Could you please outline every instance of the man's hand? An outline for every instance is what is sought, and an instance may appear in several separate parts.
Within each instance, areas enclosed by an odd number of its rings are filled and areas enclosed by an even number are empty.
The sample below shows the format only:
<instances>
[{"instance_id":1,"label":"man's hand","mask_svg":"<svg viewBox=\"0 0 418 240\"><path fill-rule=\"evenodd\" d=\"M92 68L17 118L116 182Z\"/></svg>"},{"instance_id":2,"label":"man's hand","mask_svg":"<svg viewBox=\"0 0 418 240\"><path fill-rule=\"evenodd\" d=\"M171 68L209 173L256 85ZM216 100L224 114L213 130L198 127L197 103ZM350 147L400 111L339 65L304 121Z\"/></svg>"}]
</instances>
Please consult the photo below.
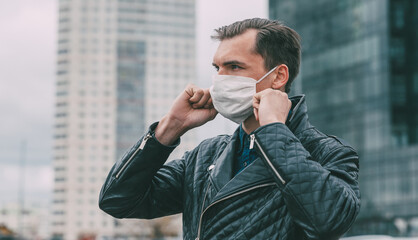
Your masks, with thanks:
<instances>
[{"instance_id":1,"label":"man's hand","mask_svg":"<svg viewBox=\"0 0 418 240\"><path fill-rule=\"evenodd\" d=\"M269 88L255 94L253 97L253 101L254 113L256 119L261 126L272 123L277 122L285 123L289 112L291 107L291 102L288 98L288 95L284 92Z\"/></svg>"},{"instance_id":2,"label":"man's hand","mask_svg":"<svg viewBox=\"0 0 418 240\"><path fill-rule=\"evenodd\" d=\"M159 142L165 145L170 145L177 139L186 132L191 129L202 125L209 121L214 119L217 113L213 106L211 97L208 89L202 89L190 84L189 84L183 92L177 98L174 102L168 114L163 117L159 123L155 131L155 135Z\"/></svg>"}]
</instances>

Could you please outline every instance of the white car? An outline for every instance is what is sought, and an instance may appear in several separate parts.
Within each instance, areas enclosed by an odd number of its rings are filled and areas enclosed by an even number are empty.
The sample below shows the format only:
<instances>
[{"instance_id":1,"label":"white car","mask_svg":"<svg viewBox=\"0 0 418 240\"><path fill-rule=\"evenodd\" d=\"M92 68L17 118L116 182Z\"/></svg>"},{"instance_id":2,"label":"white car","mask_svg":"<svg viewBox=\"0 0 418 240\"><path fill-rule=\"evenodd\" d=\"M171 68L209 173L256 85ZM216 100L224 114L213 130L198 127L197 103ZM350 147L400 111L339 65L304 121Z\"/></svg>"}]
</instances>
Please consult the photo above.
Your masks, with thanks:
<instances>
[{"instance_id":1,"label":"white car","mask_svg":"<svg viewBox=\"0 0 418 240\"><path fill-rule=\"evenodd\" d=\"M381 235L364 235L362 236L358 236L348 237L340 239L341 240L418 240L418 237L393 237Z\"/></svg>"}]
</instances>

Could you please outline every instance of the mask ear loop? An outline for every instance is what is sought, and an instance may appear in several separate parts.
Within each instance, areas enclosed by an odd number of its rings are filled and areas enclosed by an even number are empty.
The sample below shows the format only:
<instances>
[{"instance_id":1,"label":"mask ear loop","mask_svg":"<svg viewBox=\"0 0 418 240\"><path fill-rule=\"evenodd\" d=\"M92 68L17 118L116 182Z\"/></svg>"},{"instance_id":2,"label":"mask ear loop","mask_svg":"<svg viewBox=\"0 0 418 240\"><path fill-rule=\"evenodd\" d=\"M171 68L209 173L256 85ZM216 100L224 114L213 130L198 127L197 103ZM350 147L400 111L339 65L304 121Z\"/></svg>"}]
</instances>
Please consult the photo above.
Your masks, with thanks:
<instances>
[{"instance_id":1,"label":"mask ear loop","mask_svg":"<svg viewBox=\"0 0 418 240\"><path fill-rule=\"evenodd\" d=\"M268 72L256 82L256 84L260 82L266 77L270 74L276 69L277 69L278 66L275 67Z\"/></svg>"}]
</instances>

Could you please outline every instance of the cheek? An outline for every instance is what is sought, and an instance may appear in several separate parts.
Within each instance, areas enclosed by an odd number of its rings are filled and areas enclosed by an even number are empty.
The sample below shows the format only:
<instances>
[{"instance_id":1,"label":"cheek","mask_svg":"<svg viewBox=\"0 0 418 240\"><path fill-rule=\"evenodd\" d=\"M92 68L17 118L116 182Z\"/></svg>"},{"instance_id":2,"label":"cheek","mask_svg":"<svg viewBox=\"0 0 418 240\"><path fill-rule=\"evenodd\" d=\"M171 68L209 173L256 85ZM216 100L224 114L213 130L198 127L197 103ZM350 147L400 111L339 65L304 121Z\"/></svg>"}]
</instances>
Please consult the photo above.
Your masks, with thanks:
<instances>
[{"instance_id":1,"label":"cheek","mask_svg":"<svg viewBox=\"0 0 418 240\"><path fill-rule=\"evenodd\" d=\"M266 80L268 79L266 79L260 82L261 83L256 84L256 93L260 92L268 88L271 88L271 85L269 81L264 81Z\"/></svg>"},{"instance_id":2,"label":"cheek","mask_svg":"<svg viewBox=\"0 0 418 240\"><path fill-rule=\"evenodd\" d=\"M260 91L261 87L261 83L257 84L256 85L256 93L260 92L261 90Z\"/></svg>"}]
</instances>

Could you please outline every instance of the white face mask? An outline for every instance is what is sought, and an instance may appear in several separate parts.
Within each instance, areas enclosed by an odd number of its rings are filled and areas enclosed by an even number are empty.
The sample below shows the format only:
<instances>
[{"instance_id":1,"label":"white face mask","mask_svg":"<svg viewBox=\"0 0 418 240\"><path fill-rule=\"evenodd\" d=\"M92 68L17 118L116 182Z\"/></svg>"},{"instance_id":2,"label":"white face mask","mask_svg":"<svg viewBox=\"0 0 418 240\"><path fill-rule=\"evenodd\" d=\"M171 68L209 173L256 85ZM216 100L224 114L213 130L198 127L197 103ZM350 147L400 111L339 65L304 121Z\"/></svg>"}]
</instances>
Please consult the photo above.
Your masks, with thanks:
<instances>
[{"instance_id":1,"label":"white face mask","mask_svg":"<svg viewBox=\"0 0 418 240\"><path fill-rule=\"evenodd\" d=\"M277 68L276 66L257 81L253 78L230 75L213 75L213 84L210 88L210 92L214 107L222 116L238 124L242 123L246 119L253 114L252 99L256 92L256 84L260 82Z\"/></svg>"}]
</instances>

